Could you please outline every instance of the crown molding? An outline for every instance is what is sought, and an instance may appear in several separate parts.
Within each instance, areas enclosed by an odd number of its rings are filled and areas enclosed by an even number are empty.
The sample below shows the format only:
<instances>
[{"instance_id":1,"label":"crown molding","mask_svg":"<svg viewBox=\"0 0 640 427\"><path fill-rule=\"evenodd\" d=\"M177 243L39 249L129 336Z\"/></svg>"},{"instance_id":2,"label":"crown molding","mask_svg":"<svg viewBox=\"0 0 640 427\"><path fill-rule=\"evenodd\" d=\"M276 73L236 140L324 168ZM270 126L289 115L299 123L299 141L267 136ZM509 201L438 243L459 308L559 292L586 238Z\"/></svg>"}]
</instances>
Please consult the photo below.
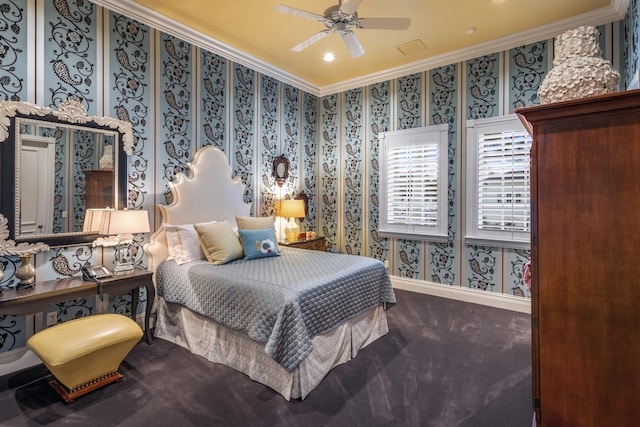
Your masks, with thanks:
<instances>
[{"instance_id":1,"label":"crown molding","mask_svg":"<svg viewBox=\"0 0 640 427\"><path fill-rule=\"evenodd\" d=\"M499 52L538 41L551 39L563 32L582 25L600 25L624 19L630 0L612 0L610 5L593 11L515 34L422 60L326 86L318 86L234 48L212 37L205 35L154 11L132 0L91 0L93 3L136 20L153 28L172 35L199 47L220 55L231 61L248 67L262 74L269 76L306 92L320 97L377 83L451 64L457 63L480 56Z\"/></svg>"},{"instance_id":2,"label":"crown molding","mask_svg":"<svg viewBox=\"0 0 640 427\"><path fill-rule=\"evenodd\" d=\"M319 96L323 96L390 80L410 74L421 72L443 66L461 62L481 56L503 51L543 40L551 39L565 31L584 25L601 25L620 20L624 18L630 0L612 0L618 5L617 9L612 6L602 8L543 26L461 49L382 71L348 80L339 83L318 88Z\"/></svg>"},{"instance_id":3,"label":"crown molding","mask_svg":"<svg viewBox=\"0 0 640 427\"><path fill-rule=\"evenodd\" d=\"M314 85L283 70L242 52L214 38L199 32L181 23L171 19L132 0L90 0L95 4L126 16L155 29L179 38L194 45L224 57L228 60L248 67L262 74L275 78L280 81L312 94L319 95L319 88Z\"/></svg>"}]
</instances>

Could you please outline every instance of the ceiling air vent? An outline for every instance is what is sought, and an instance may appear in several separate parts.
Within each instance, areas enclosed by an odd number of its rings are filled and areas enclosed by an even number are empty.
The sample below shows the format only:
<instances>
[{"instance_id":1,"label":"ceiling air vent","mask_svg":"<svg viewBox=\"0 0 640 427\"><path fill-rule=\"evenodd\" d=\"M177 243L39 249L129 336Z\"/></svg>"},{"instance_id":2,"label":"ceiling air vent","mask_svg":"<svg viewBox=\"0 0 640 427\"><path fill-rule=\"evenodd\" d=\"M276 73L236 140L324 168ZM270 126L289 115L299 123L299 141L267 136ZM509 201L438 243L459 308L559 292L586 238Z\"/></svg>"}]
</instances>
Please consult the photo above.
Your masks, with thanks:
<instances>
[{"instance_id":1,"label":"ceiling air vent","mask_svg":"<svg viewBox=\"0 0 640 427\"><path fill-rule=\"evenodd\" d=\"M421 40L417 39L416 40L405 43L396 47L403 55L410 55L418 53L427 51L427 47L423 43Z\"/></svg>"}]
</instances>

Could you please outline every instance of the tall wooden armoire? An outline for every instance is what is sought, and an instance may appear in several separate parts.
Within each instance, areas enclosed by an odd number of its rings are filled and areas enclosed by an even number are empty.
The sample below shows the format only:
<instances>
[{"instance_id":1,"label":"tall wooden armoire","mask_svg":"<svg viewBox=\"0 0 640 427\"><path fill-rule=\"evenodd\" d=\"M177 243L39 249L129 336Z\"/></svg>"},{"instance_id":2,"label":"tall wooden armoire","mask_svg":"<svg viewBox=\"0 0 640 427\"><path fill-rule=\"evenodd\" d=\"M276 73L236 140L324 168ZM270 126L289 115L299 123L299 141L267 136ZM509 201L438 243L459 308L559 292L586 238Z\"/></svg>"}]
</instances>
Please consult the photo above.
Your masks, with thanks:
<instances>
[{"instance_id":1,"label":"tall wooden armoire","mask_svg":"<svg viewBox=\"0 0 640 427\"><path fill-rule=\"evenodd\" d=\"M99 208L114 207L113 189L114 183L114 176L112 170L84 170L85 178L85 196L86 208Z\"/></svg>"},{"instance_id":2,"label":"tall wooden armoire","mask_svg":"<svg viewBox=\"0 0 640 427\"><path fill-rule=\"evenodd\" d=\"M533 400L538 426L640 426L640 91L636 90L520 109L516 111L534 140L531 152L532 254L532 324Z\"/></svg>"}]
</instances>

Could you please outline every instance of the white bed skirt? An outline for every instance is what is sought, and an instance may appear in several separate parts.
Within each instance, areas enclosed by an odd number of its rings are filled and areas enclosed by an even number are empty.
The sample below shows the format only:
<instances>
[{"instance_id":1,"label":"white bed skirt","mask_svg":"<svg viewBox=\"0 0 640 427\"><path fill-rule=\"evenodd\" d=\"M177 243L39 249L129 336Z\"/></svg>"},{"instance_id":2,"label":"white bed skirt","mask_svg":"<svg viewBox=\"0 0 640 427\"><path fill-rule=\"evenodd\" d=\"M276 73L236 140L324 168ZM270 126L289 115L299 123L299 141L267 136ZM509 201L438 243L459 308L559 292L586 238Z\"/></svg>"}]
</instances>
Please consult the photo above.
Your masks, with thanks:
<instances>
[{"instance_id":1,"label":"white bed skirt","mask_svg":"<svg viewBox=\"0 0 640 427\"><path fill-rule=\"evenodd\" d=\"M332 368L355 357L359 350L387 333L388 329L385 311L382 305L368 310L324 334L315 337L312 341L314 351L290 374L264 352L264 343L258 342L227 327L194 312L183 306L167 302L162 298L157 299L157 316L154 335L188 349L191 353L202 356L210 361L223 364L244 373L254 380L275 390L288 400L298 398L304 399L321 381Z\"/></svg>"}]
</instances>

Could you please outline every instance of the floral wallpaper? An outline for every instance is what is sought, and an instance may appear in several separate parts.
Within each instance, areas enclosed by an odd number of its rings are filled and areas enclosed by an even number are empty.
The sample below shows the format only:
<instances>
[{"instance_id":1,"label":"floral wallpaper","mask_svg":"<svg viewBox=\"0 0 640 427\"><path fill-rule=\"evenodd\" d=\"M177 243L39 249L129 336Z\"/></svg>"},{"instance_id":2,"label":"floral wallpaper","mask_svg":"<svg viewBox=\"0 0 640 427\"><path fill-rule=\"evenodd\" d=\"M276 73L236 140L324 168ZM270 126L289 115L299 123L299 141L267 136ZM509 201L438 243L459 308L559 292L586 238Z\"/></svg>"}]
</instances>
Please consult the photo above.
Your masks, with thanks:
<instances>
[{"instance_id":1,"label":"floral wallpaper","mask_svg":"<svg viewBox=\"0 0 640 427\"><path fill-rule=\"evenodd\" d=\"M390 240L378 234L379 216L380 207L379 202L379 134L390 130L391 107L390 102L391 92L390 87L392 83L388 81L368 86L368 108L369 114L368 121L369 125L368 160L369 165L368 174L368 197L368 225L366 238L369 246L368 251L368 256L384 261L389 260Z\"/></svg>"},{"instance_id":2,"label":"floral wallpaper","mask_svg":"<svg viewBox=\"0 0 640 427\"><path fill-rule=\"evenodd\" d=\"M300 97L300 90L289 85L283 83L281 94L281 102L282 107L281 116L281 130L280 147L281 153L285 155L290 164L289 177L284 184L279 198L295 198L301 189L300 176L300 152L302 147L300 145Z\"/></svg>"},{"instance_id":3,"label":"floral wallpaper","mask_svg":"<svg viewBox=\"0 0 640 427\"><path fill-rule=\"evenodd\" d=\"M429 124L437 125L445 123L449 123L448 146L448 182L447 186L448 202L448 239L444 242L429 243L429 280L438 283L452 285L456 283L458 269L456 256L457 210L457 196L456 192L457 178L456 170L457 166L456 154L458 143L457 138L456 123L458 111L457 99L458 83L458 69L456 65L449 65L429 71L429 79L431 84L430 99Z\"/></svg>"},{"instance_id":4,"label":"floral wallpaper","mask_svg":"<svg viewBox=\"0 0 640 427\"><path fill-rule=\"evenodd\" d=\"M256 89L256 72L240 64L234 64L233 73L233 117L232 124L233 128L231 140L233 144L230 160L234 176L239 176L246 186L244 200L247 204L253 202L253 191L254 185L252 179L254 164L255 141L254 124L254 114L255 106L254 93Z\"/></svg>"},{"instance_id":5,"label":"floral wallpaper","mask_svg":"<svg viewBox=\"0 0 640 427\"><path fill-rule=\"evenodd\" d=\"M499 84L500 74L500 55L496 53L468 60L466 64L467 79L466 80L467 119L475 119L499 116L499 110L500 88Z\"/></svg>"},{"instance_id":6,"label":"floral wallpaper","mask_svg":"<svg viewBox=\"0 0 640 427\"><path fill-rule=\"evenodd\" d=\"M301 180L300 184L301 190L308 198L307 215L300 229L306 231L317 231L317 213L318 209L317 198L312 196L318 193L318 162L317 158L318 136L318 98L310 94L304 93L303 100L303 107L304 113L302 117L301 161L302 165L301 172Z\"/></svg>"},{"instance_id":7,"label":"floral wallpaper","mask_svg":"<svg viewBox=\"0 0 640 427\"><path fill-rule=\"evenodd\" d=\"M342 152L343 174L342 178L344 207L343 206L344 252L349 254L360 255L362 250L363 199L362 195L363 188L363 152L364 148L363 107L363 89L350 90L343 94L343 127L345 135Z\"/></svg>"},{"instance_id":8,"label":"floral wallpaper","mask_svg":"<svg viewBox=\"0 0 640 427\"><path fill-rule=\"evenodd\" d=\"M27 88L25 82L28 66L28 59L25 53L27 46L28 25L33 23L27 22L27 0L17 0L13 1L2 1L0 9L0 27L4 29L0 34L0 98L15 101L23 101L27 99Z\"/></svg>"},{"instance_id":9,"label":"floral wallpaper","mask_svg":"<svg viewBox=\"0 0 640 427\"><path fill-rule=\"evenodd\" d=\"M265 216L276 215L276 191L277 185L271 171L273 160L277 155L279 148L280 133L278 104L279 102L279 90L280 86L278 81L272 78L262 76L260 91L262 97L259 107L260 124L259 147L262 176L260 181L261 195L261 209L260 216Z\"/></svg>"},{"instance_id":10,"label":"floral wallpaper","mask_svg":"<svg viewBox=\"0 0 640 427\"><path fill-rule=\"evenodd\" d=\"M547 42L544 41L514 48L508 52L509 58L509 78L510 86L509 95L510 103L508 113L512 114L517 108L539 104L537 91L549 69L548 59Z\"/></svg>"},{"instance_id":11,"label":"floral wallpaper","mask_svg":"<svg viewBox=\"0 0 640 427\"><path fill-rule=\"evenodd\" d=\"M319 228L321 235L326 237L328 251L338 251L338 202L339 198L338 181L338 157L339 153L338 138L338 95L329 95L320 99L320 114L321 120L319 140L320 151L319 178L320 185L319 198Z\"/></svg>"},{"instance_id":12,"label":"floral wallpaper","mask_svg":"<svg viewBox=\"0 0 640 427\"><path fill-rule=\"evenodd\" d=\"M400 130L416 128L422 126L422 117L423 105L425 101L423 98L423 73L418 73L396 79L397 103L397 117L396 124L397 128L391 130ZM396 250L394 266L394 273L399 276L416 279L424 279L424 246L422 242L403 239L398 239L395 246Z\"/></svg>"},{"instance_id":13,"label":"floral wallpaper","mask_svg":"<svg viewBox=\"0 0 640 427\"><path fill-rule=\"evenodd\" d=\"M44 1L44 14L49 18L44 26L46 36L42 38L44 45L42 53L44 57L43 62L47 71L45 75L45 87L43 105L55 108L60 102L70 98L80 101L90 115L95 115L97 111L95 101L97 97L98 85L96 73L97 53L97 38L96 7L88 1L57 1Z\"/></svg>"},{"instance_id":14,"label":"floral wallpaper","mask_svg":"<svg viewBox=\"0 0 640 427\"><path fill-rule=\"evenodd\" d=\"M160 120L158 132L158 136L164 148L157 159L162 168L157 175L156 185L164 187L162 200L157 201L169 205L173 200L166 184L174 179L177 173L184 172L186 163L191 160L193 147L192 134L193 118L192 105L193 101L192 86L192 70L193 47L189 44L168 34L160 34L160 58L161 70L159 85L159 96L164 100L160 104Z\"/></svg>"},{"instance_id":15,"label":"floral wallpaper","mask_svg":"<svg viewBox=\"0 0 640 427\"><path fill-rule=\"evenodd\" d=\"M226 77L228 66L227 62L224 58L220 56L205 50L200 50L201 58L200 64L202 64L200 85L204 90L201 97L200 110L203 117L200 123L201 128L200 135L201 135L200 146L214 145L223 151L227 150L226 130L227 126L226 120L227 108L225 100L227 93L227 77Z\"/></svg>"},{"instance_id":16,"label":"floral wallpaper","mask_svg":"<svg viewBox=\"0 0 640 427\"><path fill-rule=\"evenodd\" d=\"M150 69L152 69L150 52L151 48L151 30L146 26L119 14L109 13L109 32L113 48L110 52L109 67L110 71L109 76L111 91L109 110L111 116L131 123L134 138L133 153L127 157L127 208L132 209L144 209L152 214L156 202L152 196L153 180L154 175L150 169L153 152L153 136L151 110L150 106L152 101ZM135 265L146 266L142 245L148 241L148 236L136 235L129 254ZM131 313L131 297L127 296L109 297L109 311L124 314ZM146 301L145 290L142 290L139 299L138 312L142 314ZM150 223L153 228L153 215L151 214Z\"/></svg>"}]
</instances>

